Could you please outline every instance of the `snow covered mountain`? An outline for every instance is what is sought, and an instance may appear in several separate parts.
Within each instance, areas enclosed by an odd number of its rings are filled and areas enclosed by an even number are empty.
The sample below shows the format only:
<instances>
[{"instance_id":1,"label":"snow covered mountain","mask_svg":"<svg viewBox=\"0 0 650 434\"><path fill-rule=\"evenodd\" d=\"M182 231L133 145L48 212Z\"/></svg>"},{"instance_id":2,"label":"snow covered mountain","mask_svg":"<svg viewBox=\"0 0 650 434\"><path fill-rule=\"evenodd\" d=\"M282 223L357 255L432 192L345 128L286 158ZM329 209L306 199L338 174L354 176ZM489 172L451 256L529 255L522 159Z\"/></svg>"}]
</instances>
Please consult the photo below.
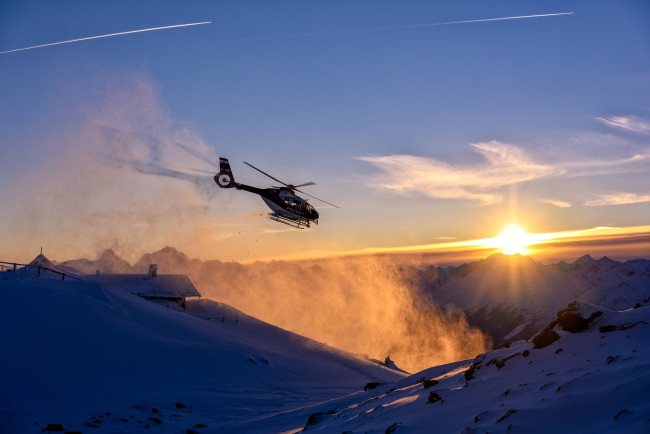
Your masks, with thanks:
<instances>
[{"instance_id":1,"label":"snow covered mountain","mask_svg":"<svg viewBox=\"0 0 650 434\"><path fill-rule=\"evenodd\" d=\"M295 418L301 418L307 432L490 433L522 432L526 433L575 432L604 433L650 433L650 401L647 396L650 387L650 308L613 312L594 305L574 303L557 314L557 320L551 323L530 342L518 341L506 348L482 354L473 359L430 368L394 383L382 385L362 396L346 397L289 413L269 417L269 425L293 427Z\"/></svg>"},{"instance_id":2,"label":"snow covered mountain","mask_svg":"<svg viewBox=\"0 0 650 434\"><path fill-rule=\"evenodd\" d=\"M228 305L211 300L187 301L187 311L138 298L100 276L79 276L82 280L61 280L31 274L1 273L0 291L3 295L0 324L6 332L0 351L0 432L32 432L51 431L128 433L141 430L164 433L231 432L436 432L450 433L519 432L597 432L644 433L650 431L650 306L650 260L620 262L584 257L571 264L539 265L527 257L498 255L458 267L436 267L426 264L378 264L364 269L359 261L347 269L338 264L254 264L250 266L190 260L171 249L149 259L180 258L185 268L200 278L220 278L229 291L244 289L246 283L289 281L299 275L301 284L317 283L320 275L331 286L338 280L348 288L350 301L356 297L352 283L360 284L371 275L388 272L392 279L372 280L371 285L407 282L412 294L399 291L396 295L417 304L399 312L403 315L419 315L427 303L449 303L466 310L473 321L482 321L509 340L539 324L534 332L501 348L444 364L431 363L426 369L409 376L368 359L355 356L262 322ZM369 296L380 299L377 305L354 310L359 328L388 304L383 298L396 294L376 290ZM448 323L438 322L413 337L426 340L426 332L454 342L473 330L464 328L450 339ZM288 299L277 299L273 287L263 286L257 289L262 302L288 308ZM347 327L349 337L364 340L362 332L343 321L330 327ZM400 318L395 316L379 334L398 326ZM397 338L408 339L412 329L398 328ZM266 274L263 281L247 280L258 271ZM426 323L440 316L440 312L417 320ZM325 298L333 296L318 284L309 291L323 290ZM305 313L317 319L318 308ZM404 351L421 351L421 347L404 347ZM106 254L105 263L120 263ZM351 311L339 310L334 313L349 315ZM402 319L410 327L419 323Z\"/></svg>"},{"instance_id":3,"label":"snow covered mountain","mask_svg":"<svg viewBox=\"0 0 650 434\"><path fill-rule=\"evenodd\" d=\"M92 276L82 280L61 280L18 273L1 273L0 292L3 296L0 312L0 326L5 331L0 353L2 368L0 372L0 432L40 432L44 429L70 431L131 432L148 428L155 432L236 431L240 423L252 424L259 418L348 394L361 394L368 382L391 382L404 377L402 373L267 324L226 305L209 300L187 301L187 311L151 302L102 282L101 276Z\"/></svg>"},{"instance_id":4,"label":"snow covered mountain","mask_svg":"<svg viewBox=\"0 0 650 434\"><path fill-rule=\"evenodd\" d=\"M631 308L640 303L647 302L650 297L650 260L640 259L623 262L614 261L606 257L596 261L587 254L571 264L562 263L546 265L538 264L530 258L518 255L495 254L484 260L456 267L428 269L420 275L419 284L436 303L450 303L466 312L470 322L493 337L495 346L511 341L528 338L552 319L559 309L575 299L599 305L607 309L620 310Z\"/></svg>"}]
</instances>

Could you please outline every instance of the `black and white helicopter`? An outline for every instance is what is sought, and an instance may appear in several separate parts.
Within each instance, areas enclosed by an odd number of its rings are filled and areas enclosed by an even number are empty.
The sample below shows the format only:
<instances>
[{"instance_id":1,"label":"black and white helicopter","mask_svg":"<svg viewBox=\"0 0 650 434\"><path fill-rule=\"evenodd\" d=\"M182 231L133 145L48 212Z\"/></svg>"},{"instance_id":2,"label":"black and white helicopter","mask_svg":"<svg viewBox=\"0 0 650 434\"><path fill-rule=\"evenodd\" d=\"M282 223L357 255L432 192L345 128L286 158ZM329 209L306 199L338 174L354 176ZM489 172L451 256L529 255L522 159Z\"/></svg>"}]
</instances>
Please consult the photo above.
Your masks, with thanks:
<instances>
[{"instance_id":1,"label":"black and white helicopter","mask_svg":"<svg viewBox=\"0 0 650 434\"><path fill-rule=\"evenodd\" d=\"M293 193L297 191L319 201L337 208L338 206L317 198L301 191L297 188L315 184L313 181L298 185L287 184L246 162L243 163L254 169L277 182L283 185L283 187L259 188L235 182L234 177L227 158L219 158L220 171L213 177L218 186L222 188L235 188L239 190L244 190L259 195L272 211L268 216L273 220L300 229L306 227L310 227L310 221L318 224L319 214L308 201Z\"/></svg>"}]
</instances>

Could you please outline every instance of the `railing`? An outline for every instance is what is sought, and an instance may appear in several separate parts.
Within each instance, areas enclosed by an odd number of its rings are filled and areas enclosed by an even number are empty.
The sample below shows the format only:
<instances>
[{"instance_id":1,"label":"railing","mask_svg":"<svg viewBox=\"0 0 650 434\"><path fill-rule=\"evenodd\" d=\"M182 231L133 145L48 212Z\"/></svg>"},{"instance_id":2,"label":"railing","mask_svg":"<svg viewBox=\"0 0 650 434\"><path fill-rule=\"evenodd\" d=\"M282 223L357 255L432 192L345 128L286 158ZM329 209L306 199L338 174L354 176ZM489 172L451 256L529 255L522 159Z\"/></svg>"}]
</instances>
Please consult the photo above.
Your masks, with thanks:
<instances>
[{"instance_id":1,"label":"railing","mask_svg":"<svg viewBox=\"0 0 650 434\"><path fill-rule=\"evenodd\" d=\"M26 275L31 267L32 270L36 270L36 276L40 278L42 271L46 271L60 275L61 275L61 280L65 280L66 276L73 279L78 280L82 280L67 273L62 272L38 265L34 265L15 263L10 262L0 261L0 271L5 272L21 272Z\"/></svg>"}]
</instances>

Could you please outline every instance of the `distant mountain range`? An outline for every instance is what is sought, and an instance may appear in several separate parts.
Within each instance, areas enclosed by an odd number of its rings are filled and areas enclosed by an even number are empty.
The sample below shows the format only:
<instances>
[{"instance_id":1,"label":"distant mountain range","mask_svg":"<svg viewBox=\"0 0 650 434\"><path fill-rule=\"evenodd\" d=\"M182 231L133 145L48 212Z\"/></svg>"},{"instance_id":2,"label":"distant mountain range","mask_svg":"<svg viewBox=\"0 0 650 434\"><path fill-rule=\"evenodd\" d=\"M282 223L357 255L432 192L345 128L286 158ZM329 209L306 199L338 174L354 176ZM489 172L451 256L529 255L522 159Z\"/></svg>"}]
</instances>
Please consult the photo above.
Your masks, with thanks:
<instances>
[{"instance_id":1,"label":"distant mountain range","mask_svg":"<svg viewBox=\"0 0 650 434\"><path fill-rule=\"evenodd\" d=\"M390 257L356 257L297 262L259 262L247 265L191 259L171 246L145 255L132 266L109 249L96 260L81 259L62 263L86 273L146 273L150 263L156 263L160 273L183 273L189 275L203 296L230 304L246 312L276 325L353 352L368 353L379 359L390 354L399 366L411 371L431 363L445 363L489 349L476 335L476 327L491 338L493 347L498 347L508 342L529 338L552 319L558 310L577 299L613 310L623 310L646 304L650 299L650 259L641 259L619 262L603 257L598 260L586 255L571 263L541 264L526 256L497 254L482 260L457 266L439 267L423 261L396 261ZM413 360L413 353L425 351L420 360ZM458 316L460 310L466 315L468 325ZM353 340L346 330L358 330ZM450 342L447 336L455 330L459 331Z\"/></svg>"}]
</instances>

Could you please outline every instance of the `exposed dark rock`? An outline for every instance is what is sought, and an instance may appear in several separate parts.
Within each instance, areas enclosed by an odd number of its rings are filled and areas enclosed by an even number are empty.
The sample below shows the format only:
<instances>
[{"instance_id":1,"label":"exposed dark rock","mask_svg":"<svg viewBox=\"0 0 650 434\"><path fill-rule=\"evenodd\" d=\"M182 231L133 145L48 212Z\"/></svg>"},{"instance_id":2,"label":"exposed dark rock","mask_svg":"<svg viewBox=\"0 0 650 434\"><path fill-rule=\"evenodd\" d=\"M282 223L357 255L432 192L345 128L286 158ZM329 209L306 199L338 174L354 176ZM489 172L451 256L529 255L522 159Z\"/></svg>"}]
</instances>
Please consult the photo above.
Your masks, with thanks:
<instances>
[{"instance_id":1,"label":"exposed dark rock","mask_svg":"<svg viewBox=\"0 0 650 434\"><path fill-rule=\"evenodd\" d=\"M381 385L383 385L387 383L379 382L368 382L364 387L364 391L371 390L372 390Z\"/></svg>"},{"instance_id":2,"label":"exposed dark rock","mask_svg":"<svg viewBox=\"0 0 650 434\"><path fill-rule=\"evenodd\" d=\"M159 419L155 417L152 417L147 419L150 420L153 422L157 424L162 424L162 421Z\"/></svg>"},{"instance_id":3,"label":"exposed dark rock","mask_svg":"<svg viewBox=\"0 0 650 434\"><path fill-rule=\"evenodd\" d=\"M394 432L400 424L396 422L391 425L391 426L387 428L385 432L386 434L390 434Z\"/></svg>"},{"instance_id":4,"label":"exposed dark rock","mask_svg":"<svg viewBox=\"0 0 650 434\"><path fill-rule=\"evenodd\" d=\"M505 366L506 361L517 356L521 355L521 352L517 352L507 357L501 359L495 358L490 360L485 366L489 366L493 364L497 365L496 366L499 371L503 366Z\"/></svg>"},{"instance_id":5,"label":"exposed dark rock","mask_svg":"<svg viewBox=\"0 0 650 434\"><path fill-rule=\"evenodd\" d=\"M509 409L505 414L496 421L497 423L501 422L512 414L516 412L518 410L514 409Z\"/></svg>"},{"instance_id":6,"label":"exposed dark rock","mask_svg":"<svg viewBox=\"0 0 650 434\"><path fill-rule=\"evenodd\" d=\"M530 355L530 351L527 349L528 350L524 350L522 353L523 358L524 357L528 357Z\"/></svg>"},{"instance_id":7,"label":"exposed dark rock","mask_svg":"<svg viewBox=\"0 0 650 434\"><path fill-rule=\"evenodd\" d=\"M207 427L207 425L200 423L198 424L197 425L196 423L195 428L203 428Z\"/></svg>"},{"instance_id":8,"label":"exposed dark rock","mask_svg":"<svg viewBox=\"0 0 650 434\"><path fill-rule=\"evenodd\" d=\"M558 354L562 352L563 350L562 348L558 348L555 353L556 354Z\"/></svg>"},{"instance_id":9,"label":"exposed dark rock","mask_svg":"<svg viewBox=\"0 0 650 434\"><path fill-rule=\"evenodd\" d=\"M430 403L434 403L440 401L442 398L438 393L434 392L430 392L428 399L429 404Z\"/></svg>"},{"instance_id":10,"label":"exposed dark rock","mask_svg":"<svg viewBox=\"0 0 650 434\"><path fill-rule=\"evenodd\" d=\"M186 434L198 434L200 433L196 431L191 429L187 429L186 432Z\"/></svg>"},{"instance_id":11,"label":"exposed dark rock","mask_svg":"<svg viewBox=\"0 0 650 434\"><path fill-rule=\"evenodd\" d=\"M63 434L82 434L82 432L80 431L67 431Z\"/></svg>"},{"instance_id":12,"label":"exposed dark rock","mask_svg":"<svg viewBox=\"0 0 650 434\"><path fill-rule=\"evenodd\" d=\"M316 424L322 420L324 416L324 412L318 412L309 416L308 420L303 430L304 432L307 428L308 427Z\"/></svg>"},{"instance_id":13,"label":"exposed dark rock","mask_svg":"<svg viewBox=\"0 0 650 434\"><path fill-rule=\"evenodd\" d=\"M48 424L46 427L41 430L41 432L64 432L64 429L62 425L60 424Z\"/></svg>"},{"instance_id":14,"label":"exposed dark rock","mask_svg":"<svg viewBox=\"0 0 650 434\"><path fill-rule=\"evenodd\" d=\"M440 382L439 381L432 379L427 379L422 382L425 389L436 385Z\"/></svg>"},{"instance_id":15,"label":"exposed dark rock","mask_svg":"<svg viewBox=\"0 0 650 434\"><path fill-rule=\"evenodd\" d=\"M532 339L533 349L538 349L543 348L550 345L554 342L560 339L559 334L553 330L547 327L535 336Z\"/></svg>"},{"instance_id":16,"label":"exposed dark rock","mask_svg":"<svg viewBox=\"0 0 650 434\"><path fill-rule=\"evenodd\" d=\"M481 368L481 364L484 360L486 355L482 354L475 358L469 368L464 373L464 377L466 381L468 381L474 378L475 373Z\"/></svg>"},{"instance_id":17,"label":"exposed dark rock","mask_svg":"<svg viewBox=\"0 0 650 434\"><path fill-rule=\"evenodd\" d=\"M618 420L619 417L626 415L630 413L630 411L626 409L624 409L620 411L614 416L614 420Z\"/></svg>"},{"instance_id":18,"label":"exposed dark rock","mask_svg":"<svg viewBox=\"0 0 650 434\"><path fill-rule=\"evenodd\" d=\"M329 415L336 414L336 411L331 409L329 409L328 411L327 409L327 414Z\"/></svg>"},{"instance_id":19,"label":"exposed dark rock","mask_svg":"<svg viewBox=\"0 0 650 434\"><path fill-rule=\"evenodd\" d=\"M602 311L596 310L590 306L580 302L574 301L568 305L568 307L559 311L557 315L557 320L561 329L573 333L577 333L586 329L591 322L597 317L602 315Z\"/></svg>"},{"instance_id":20,"label":"exposed dark rock","mask_svg":"<svg viewBox=\"0 0 650 434\"><path fill-rule=\"evenodd\" d=\"M599 329L600 333L604 333L623 330L626 330L641 324L645 325L649 324L644 321L638 321L634 323L627 323L620 325L609 325L601 326Z\"/></svg>"},{"instance_id":21,"label":"exposed dark rock","mask_svg":"<svg viewBox=\"0 0 650 434\"><path fill-rule=\"evenodd\" d=\"M152 408L151 410L153 414L157 414L159 413L159 409L155 408Z\"/></svg>"},{"instance_id":22,"label":"exposed dark rock","mask_svg":"<svg viewBox=\"0 0 650 434\"><path fill-rule=\"evenodd\" d=\"M179 402L178 401L175 405L175 407L179 409L183 408L187 408L187 406Z\"/></svg>"}]
</instances>

